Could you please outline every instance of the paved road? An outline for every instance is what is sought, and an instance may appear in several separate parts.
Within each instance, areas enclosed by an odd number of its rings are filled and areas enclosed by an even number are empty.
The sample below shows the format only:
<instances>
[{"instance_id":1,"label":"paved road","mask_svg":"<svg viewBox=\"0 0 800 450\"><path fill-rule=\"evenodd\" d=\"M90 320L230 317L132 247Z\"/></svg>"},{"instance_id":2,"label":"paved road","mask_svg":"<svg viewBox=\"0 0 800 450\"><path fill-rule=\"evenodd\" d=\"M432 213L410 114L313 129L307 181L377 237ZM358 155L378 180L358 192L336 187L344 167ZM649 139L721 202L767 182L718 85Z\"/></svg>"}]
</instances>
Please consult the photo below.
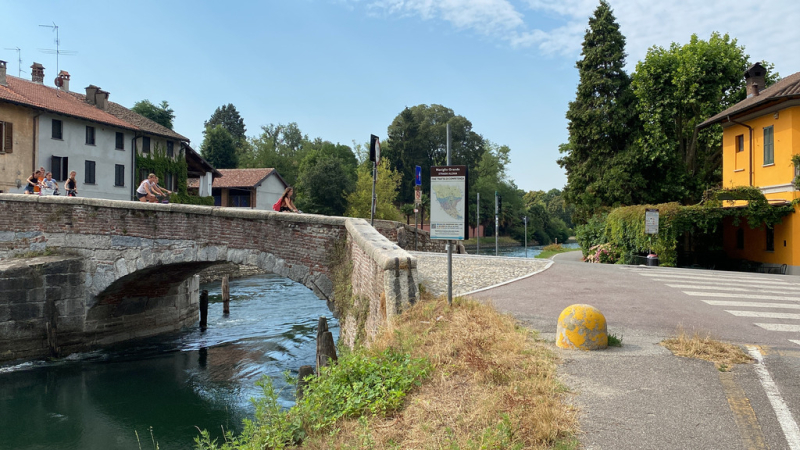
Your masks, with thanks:
<instances>
[{"instance_id":1,"label":"paved road","mask_svg":"<svg viewBox=\"0 0 800 450\"><path fill-rule=\"evenodd\" d=\"M610 333L623 337L623 347L599 352L562 351L562 375L576 393L575 402L581 409L582 444L588 449L710 449L759 448L800 450L800 309L800 278L779 275L751 274L684 269L585 264L577 261L578 253L559 254L554 265L538 275L475 294L478 298L489 299L501 310L511 313L552 339L556 330L556 318L565 307L577 303L591 304L606 314ZM732 372L720 373L708 362L674 357L657 343L675 333L679 326L690 332L710 333L716 338L749 346L752 353L762 359L762 364L736 366Z\"/></svg>"}]
</instances>

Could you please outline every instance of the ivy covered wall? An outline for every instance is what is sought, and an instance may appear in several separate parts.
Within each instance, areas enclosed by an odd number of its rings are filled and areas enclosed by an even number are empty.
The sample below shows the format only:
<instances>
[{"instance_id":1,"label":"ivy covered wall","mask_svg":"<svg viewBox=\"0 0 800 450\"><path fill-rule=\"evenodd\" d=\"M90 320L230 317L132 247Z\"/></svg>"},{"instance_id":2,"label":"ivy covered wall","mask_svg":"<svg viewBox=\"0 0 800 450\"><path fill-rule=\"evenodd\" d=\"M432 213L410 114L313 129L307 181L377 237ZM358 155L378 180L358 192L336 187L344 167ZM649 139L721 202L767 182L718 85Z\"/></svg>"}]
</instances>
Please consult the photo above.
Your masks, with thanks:
<instances>
[{"instance_id":1,"label":"ivy covered wall","mask_svg":"<svg viewBox=\"0 0 800 450\"><path fill-rule=\"evenodd\" d=\"M200 197L188 194L187 185L187 165L183 150L178 151L176 157L171 157L167 156L166 151L161 145L156 144L153 150L149 153L141 153L137 151L136 162L136 186L138 186L149 173L154 173L159 179L160 185L164 186L169 173L175 178L175 187L174 194L170 196L170 202L175 203L204 205L213 206L214 202L213 197Z\"/></svg>"}]
</instances>

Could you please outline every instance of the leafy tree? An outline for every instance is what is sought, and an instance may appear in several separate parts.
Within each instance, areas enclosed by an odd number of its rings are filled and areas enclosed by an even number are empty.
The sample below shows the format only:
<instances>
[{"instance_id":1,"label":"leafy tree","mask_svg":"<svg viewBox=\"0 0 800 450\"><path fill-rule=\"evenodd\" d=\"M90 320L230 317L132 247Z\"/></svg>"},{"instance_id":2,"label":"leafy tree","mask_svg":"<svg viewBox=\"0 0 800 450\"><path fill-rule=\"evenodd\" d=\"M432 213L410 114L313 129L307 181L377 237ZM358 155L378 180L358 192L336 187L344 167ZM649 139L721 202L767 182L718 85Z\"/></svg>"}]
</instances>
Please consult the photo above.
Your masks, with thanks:
<instances>
[{"instance_id":1,"label":"leafy tree","mask_svg":"<svg viewBox=\"0 0 800 450\"><path fill-rule=\"evenodd\" d=\"M684 45L674 43L667 49L655 46L649 49L645 59L637 64L632 86L638 101L637 110L642 120L642 130L637 141L645 160L649 162L648 191L654 194L646 200L651 203L678 201L697 203L705 190L721 183L721 155L722 132L720 124L700 131L696 127L702 122L745 98L745 83L743 74L750 64L744 48L726 34L712 33L707 42L692 35L689 43ZM770 70L767 85L777 81L778 75ZM765 67L772 67L769 63L764 62Z\"/></svg>"},{"instance_id":2,"label":"leafy tree","mask_svg":"<svg viewBox=\"0 0 800 450\"><path fill-rule=\"evenodd\" d=\"M377 176L376 193L377 199L375 219L400 220L400 215L394 203L397 198L400 182L400 174L390 168L387 160L378 165ZM372 188L373 174L371 165L363 164L358 166L356 188L347 198L348 207L346 215L350 217L359 217L369 219L372 200Z\"/></svg>"},{"instance_id":3,"label":"leafy tree","mask_svg":"<svg viewBox=\"0 0 800 450\"><path fill-rule=\"evenodd\" d=\"M355 189L356 173L356 158L350 147L325 141L319 139L307 144L308 152L299 166L297 185L300 196L298 205L308 212L330 215L343 215L346 209L346 197Z\"/></svg>"},{"instance_id":4,"label":"leafy tree","mask_svg":"<svg viewBox=\"0 0 800 450\"><path fill-rule=\"evenodd\" d=\"M246 128L243 119L234 105L230 103L217 108L211 116L209 120L204 122L204 128L220 125L228 131L237 143L245 142L246 138Z\"/></svg>"},{"instance_id":5,"label":"leafy tree","mask_svg":"<svg viewBox=\"0 0 800 450\"><path fill-rule=\"evenodd\" d=\"M415 208L413 203L406 203L401 206L400 211L406 218L407 222L407 225L410 225L410 217L414 215L414 210Z\"/></svg>"},{"instance_id":6,"label":"leafy tree","mask_svg":"<svg viewBox=\"0 0 800 450\"><path fill-rule=\"evenodd\" d=\"M557 162L566 170L568 182L564 194L567 202L575 205L577 218L584 221L597 210L605 207L636 202L643 180L641 173L636 170L638 165L636 153L631 147L632 140L632 130L636 129L635 100L630 85L630 78L624 70L625 60L625 39L609 5L605 0L601 0L589 22L582 48L582 59L576 62L580 78L575 100L570 103L567 114L569 134L569 143L558 148L563 155Z\"/></svg>"},{"instance_id":7,"label":"leafy tree","mask_svg":"<svg viewBox=\"0 0 800 450\"><path fill-rule=\"evenodd\" d=\"M226 129L220 125L214 127L206 129L204 139L201 145L201 154L211 165L217 168L237 168L237 156L234 139Z\"/></svg>"},{"instance_id":8,"label":"leafy tree","mask_svg":"<svg viewBox=\"0 0 800 450\"><path fill-rule=\"evenodd\" d=\"M155 105L147 99L136 102L131 109L132 111L153 121L167 128L172 129L175 116L174 111L169 106L168 102L164 100L160 105Z\"/></svg>"},{"instance_id":9,"label":"leafy tree","mask_svg":"<svg viewBox=\"0 0 800 450\"><path fill-rule=\"evenodd\" d=\"M239 167L250 168L269 167L277 170L287 183L291 185L296 184L299 173L299 166L309 149L309 141L308 136L303 134L296 123L290 123L286 125L278 124L270 124L261 127L262 133L258 136L250 139L248 143L240 149Z\"/></svg>"},{"instance_id":10,"label":"leafy tree","mask_svg":"<svg viewBox=\"0 0 800 450\"><path fill-rule=\"evenodd\" d=\"M473 168L477 165L484 151L484 139L472 129L472 123L463 116L456 115L452 109L436 104L430 106L422 104L402 110L388 128L388 142L382 142L382 157L389 161L391 167L401 175L400 200L404 202L413 202L415 166L420 165L424 174L430 173L430 166L446 165L446 125L450 123L451 133L451 157L453 165L464 165ZM430 191L429 177L423 177L422 189L426 192Z\"/></svg>"}]
</instances>

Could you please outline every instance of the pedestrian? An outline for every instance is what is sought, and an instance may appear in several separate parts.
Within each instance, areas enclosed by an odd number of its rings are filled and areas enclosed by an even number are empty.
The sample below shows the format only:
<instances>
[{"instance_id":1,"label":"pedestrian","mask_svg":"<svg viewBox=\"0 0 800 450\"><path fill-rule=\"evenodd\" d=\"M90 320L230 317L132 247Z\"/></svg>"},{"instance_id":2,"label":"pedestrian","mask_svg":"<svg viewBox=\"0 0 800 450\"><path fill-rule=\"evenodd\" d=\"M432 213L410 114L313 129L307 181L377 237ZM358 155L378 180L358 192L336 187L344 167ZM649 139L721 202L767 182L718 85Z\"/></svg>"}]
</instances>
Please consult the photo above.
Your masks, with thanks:
<instances>
[{"instance_id":1,"label":"pedestrian","mask_svg":"<svg viewBox=\"0 0 800 450\"><path fill-rule=\"evenodd\" d=\"M33 172L31 176L26 180L26 185L23 191L23 194L34 194L38 190L39 180L39 170Z\"/></svg>"},{"instance_id":2,"label":"pedestrian","mask_svg":"<svg viewBox=\"0 0 800 450\"><path fill-rule=\"evenodd\" d=\"M40 167L37 173L38 173L37 178L37 184L34 189L34 192L41 195L41 184L45 177L46 171L44 167Z\"/></svg>"},{"instance_id":3,"label":"pedestrian","mask_svg":"<svg viewBox=\"0 0 800 450\"><path fill-rule=\"evenodd\" d=\"M300 212L295 206L292 201L293 191L293 187L287 187L282 195L277 202L273 205L273 209L280 212L292 211L296 213Z\"/></svg>"},{"instance_id":4,"label":"pedestrian","mask_svg":"<svg viewBox=\"0 0 800 450\"><path fill-rule=\"evenodd\" d=\"M47 172L45 176L40 185L40 189L41 195L59 195L58 191L59 187L57 182L52 178L52 172Z\"/></svg>"},{"instance_id":5,"label":"pedestrian","mask_svg":"<svg viewBox=\"0 0 800 450\"><path fill-rule=\"evenodd\" d=\"M150 173L146 179L142 181L136 191L138 200L142 202L148 202L155 203L157 200L153 188L155 185L156 176L154 173Z\"/></svg>"},{"instance_id":6,"label":"pedestrian","mask_svg":"<svg viewBox=\"0 0 800 450\"><path fill-rule=\"evenodd\" d=\"M70 171L68 180L65 183L65 189L69 197L77 197L77 183L75 178L76 176L76 171Z\"/></svg>"}]
</instances>

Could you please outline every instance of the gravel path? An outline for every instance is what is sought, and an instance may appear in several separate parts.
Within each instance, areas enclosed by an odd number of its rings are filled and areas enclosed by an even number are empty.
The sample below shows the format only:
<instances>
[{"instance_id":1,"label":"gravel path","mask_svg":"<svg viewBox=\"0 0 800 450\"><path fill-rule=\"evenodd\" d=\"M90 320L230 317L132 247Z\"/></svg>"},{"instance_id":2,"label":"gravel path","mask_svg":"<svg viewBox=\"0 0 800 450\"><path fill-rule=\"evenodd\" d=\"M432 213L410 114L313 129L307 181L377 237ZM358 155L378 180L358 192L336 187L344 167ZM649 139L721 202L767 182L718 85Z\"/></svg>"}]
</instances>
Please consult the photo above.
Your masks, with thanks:
<instances>
[{"instance_id":1,"label":"gravel path","mask_svg":"<svg viewBox=\"0 0 800 450\"><path fill-rule=\"evenodd\" d=\"M453 254L453 294L457 296L466 294L540 272L549 267L552 261L544 259L483 256ZM446 294L447 288L447 255L443 253L409 252L418 258L418 272L420 281L428 291L436 295Z\"/></svg>"}]
</instances>

